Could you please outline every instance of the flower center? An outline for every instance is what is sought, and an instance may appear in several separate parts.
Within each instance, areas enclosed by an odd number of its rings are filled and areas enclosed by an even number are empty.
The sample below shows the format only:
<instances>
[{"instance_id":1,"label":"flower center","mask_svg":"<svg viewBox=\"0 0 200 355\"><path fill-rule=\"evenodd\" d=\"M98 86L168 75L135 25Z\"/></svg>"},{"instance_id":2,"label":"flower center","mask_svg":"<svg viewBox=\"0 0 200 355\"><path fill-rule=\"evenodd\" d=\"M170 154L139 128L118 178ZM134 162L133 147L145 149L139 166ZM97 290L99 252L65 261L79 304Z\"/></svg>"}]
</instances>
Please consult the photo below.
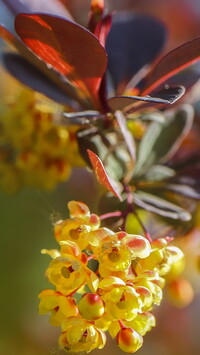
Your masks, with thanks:
<instances>
[{"instance_id":1,"label":"flower center","mask_svg":"<svg viewBox=\"0 0 200 355\"><path fill-rule=\"evenodd\" d=\"M79 341L82 343L86 343L87 334L88 334L87 330L86 329Z\"/></svg>"},{"instance_id":2,"label":"flower center","mask_svg":"<svg viewBox=\"0 0 200 355\"><path fill-rule=\"evenodd\" d=\"M71 273L70 268L65 267L67 266L63 266L61 269L61 273L64 278L68 279L70 276L70 271Z\"/></svg>"},{"instance_id":3,"label":"flower center","mask_svg":"<svg viewBox=\"0 0 200 355\"><path fill-rule=\"evenodd\" d=\"M112 262L117 263L115 262L119 262L120 258L120 256L119 252L117 248L116 248L114 249L113 249L111 253L108 254L108 259Z\"/></svg>"},{"instance_id":4,"label":"flower center","mask_svg":"<svg viewBox=\"0 0 200 355\"><path fill-rule=\"evenodd\" d=\"M79 237L79 231L80 233L79 229L71 229L69 233L70 237L74 240L77 240Z\"/></svg>"}]
</instances>

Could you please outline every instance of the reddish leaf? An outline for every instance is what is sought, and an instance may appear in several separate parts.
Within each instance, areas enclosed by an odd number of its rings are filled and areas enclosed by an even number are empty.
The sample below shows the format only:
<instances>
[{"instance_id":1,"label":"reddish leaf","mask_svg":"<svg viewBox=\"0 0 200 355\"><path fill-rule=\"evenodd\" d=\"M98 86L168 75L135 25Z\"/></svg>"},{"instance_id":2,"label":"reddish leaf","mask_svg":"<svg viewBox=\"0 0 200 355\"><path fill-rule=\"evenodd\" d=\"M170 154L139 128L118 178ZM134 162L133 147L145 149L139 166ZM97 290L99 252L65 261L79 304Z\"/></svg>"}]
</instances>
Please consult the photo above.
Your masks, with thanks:
<instances>
[{"instance_id":1,"label":"reddish leaf","mask_svg":"<svg viewBox=\"0 0 200 355\"><path fill-rule=\"evenodd\" d=\"M75 100L79 102L82 106L86 108L90 108L90 106L88 102L85 97L80 97L77 89L70 82L65 80L65 81L61 79L60 75L54 70L50 68L42 61L29 50L24 43L10 32L2 25L0 25L0 37L1 37L7 42L12 45L15 49L17 49L22 56L26 58L27 62L28 61L47 76L50 80L54 82L59 89L60 89Z\"/></svg>"},{"instance_id":2,"label":"reddish leaf","mask_svg":"<svg viewBox=\"0 0 200 355\"><path fill-rule=\"evenodd\" d=\"M43 60L54 69L71 81L75 85L82 90L87 97L96 100L101 81L106 68L107 62L106 52L99 42L96 37L83 27L77 24L59 17L43 14L34 14L30 15L23 14L16 16L15 25L16 31L25 43L37 56Z\"/></svg>"},{"instance_id":3,"label":"reddish leaf","mask_svg":"<svg viewBox=\"0 0 200 355\"><path fill-rule=\"evenodd\" d=\"M166 39L166 29L163 23L149 16L124 12L123 13L117 14L113 16L113 23L106 42L106 48L108 55L108 69L111 75L115 87L118 94L122 94L127 84L135 74L145 66L151 63L160 54Z\"/></svg>"},{"instance_id":4,"label":"reddish leaf","mask_svg":"<svg viewBox=\"0 0 200 355\"><path fill-rule=\"evenodd\" d=\"M179 72L167 80L167 84L166 82L165 85L173 86L174 85L180 85L185 87L186 91L189 89L190 90L192 86L196 84L200 77L198 68L199 66L198 61L197 63L193 65L186 69ZM160 87L156 88L156 91L162 88L163 88L163 84L161 84Z\"/></svg>"},{"instance_id":5,"label":"reddish leaf","mask_svg":"<svg viewBox=\"0 0 200 355\"><path fill-rule=\"evenodd\" d=\"M109 15L105 16L98 24L95 29L95 33L94 31L95 36L99 39L100 43L105 47L106 39L111 27L112 21L112 17L109 13Z\"/></svg>"},{"instance_id":6,"label":"reddish leaf","mask_svg":"<svg viewBox=\"0 0 200 355\"><path fill-rule=\"evenodd\" d=\"M24 57L30 62L42 71L48 70L48 72L50 71L42 61L41 61L29 50L28 49L21 40L11 33L4 25L0 25L0 37L2 38L8 43L18 50L20 54Z\"/></svg>"},{"instance_id":7,"label":"reddish leaf","mask_svg":"<svg viewBox=\"0 0 200 355\"><path fill-rule=\"evenodd\" d=\"M113 97L108 100L109 107L114 111L118 109L119 110L124 110L130 113L133 112L137 111L141 109L150 107L162 104L162 105L171 104L175 103L185 92L185 88L182 86L174 86L172 87L167 87L164 89L158 92L154 93L154 96L121 96L117 96Z\"/></svg>"},{"instance_id":8,"label":"reddish leaf","mask_svg":"<svg viewBox=\"0 0 200 355\"><path fill-rule=\"evenodd\" d=\"M77 104L72 101L66 94L65 92L55 85L56 84L52 81L34 66L25 59L19 55L15 53L5 53L3 56L3 61L4 65L10 74L20 81L20 82L34 90L41 93L45 95L51 99L59 103L70 106L75 108Z\"/></svg>"},{"instance_id":9,"label":"reddish leaf","mask_svg":"<svg viewBox=\"0 0 200 355\"><path fill-rule=\"evenodd\" d=\"M25 48L24 44L8 30L4 25L0 25L0 37L1 37L10 44L12 45L21 52L23 47L24 48Z\"/></svg>"},{"instance_id":10,"label":"reddish leaf","mask_svg":"<svg viewBox=\"0 0 200 355\"><path fill-rule=\"evenodd\" d=\"M200 38L191 41L184 44L170 52L160 60L156 66L152 70L149 74L145 87L142 91L142 95L150 93L154 90L161 84L174 75L180 71L191 65L200 59Z\"/></svg>"},{"instance_id":11,"label":"reddish leaf","mask_svg":"<svg viewBox=\"0 0 200 355\"><path fill-rule=\"evenodd\" d=\"M111 192L121 201L122 201L122 198L120 194L121 190L121 185L119 182L115 181L108 176L101 160L95 153L88 149L87 151L89 156L90 161L92 165L97 178L100 184L102 184L105 188Z\"/></svg>"},{"instance_id":12,"label":"reddish leaf","mask_svg":"<svg viewBox=\"0 0 200 355\"><path fill-rule=\"evenodd\" d=\"M133 106L134 104L139 102L140 101L150 103L148 102L153 103L170 104L171 103L167 100L157 98L153 98L149 96L115 96L108 99L109 108L110 107L113 111L117 110L121 110L125 109L127 110Z\"/></svg>"},{"instance_id":13,"label":"reddish leaf","mask_svg":"<svg viewBox=\"0 0 200 355\"><path fill-rule=\"evenodd\" d=\"M96 33L95 32L96 27L99 22L103 18L104 10L104 0L91 0L89 15L88 28L92 33Z\"/></svg>"}]
</instances>

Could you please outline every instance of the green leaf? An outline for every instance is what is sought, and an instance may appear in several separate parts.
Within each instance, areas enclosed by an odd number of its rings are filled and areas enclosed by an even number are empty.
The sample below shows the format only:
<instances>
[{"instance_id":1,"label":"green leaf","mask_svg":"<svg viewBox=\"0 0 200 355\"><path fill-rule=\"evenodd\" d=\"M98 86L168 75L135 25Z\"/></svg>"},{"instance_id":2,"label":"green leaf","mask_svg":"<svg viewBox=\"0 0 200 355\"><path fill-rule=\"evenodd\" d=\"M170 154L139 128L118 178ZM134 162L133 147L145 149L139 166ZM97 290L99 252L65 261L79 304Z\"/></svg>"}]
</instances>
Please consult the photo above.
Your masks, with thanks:
<instances>
[{"instance_id":1,"label":"green leaf","mask_svg":"<svg viewBox=\"0 0 200 355\"><path fill-rule=\"evenodd\" d=\"M198 200L200 199L200 195L199 191L195 190L195 187L188 186L184 184L166 184L164 187L165 190L174 192L176 194L184 196L189 198Z\"/></svg>"},{"instance_id":2,"label":"green leaf","mask_svg":"<svg viewBox=\"0 0 200 355\"><path fill-rule=\"evenodd\" d=\"M170 112L170 117L166 117L165 123L154 122L150 125L145 134L140 144L138 149L137 160L134 173L134 177L139 177L143 175L152 165L165 162L169 160L172 155L177 151L184 138L188 133L191 128L193 120L193 108L188 105L183 105L175 114Z\"/></svg>"},{"instance_id":3,"label":"green leaf","mask_svg":"<svg viewBox=\"0 0 200 355\"><path fill-rule=\"evenodd\" d=\"M163 113L159 111L157 112L148 112L141 115L140 118L143 121L150 121L154 122L165 123L165 117ZM130 116L131 118L131 113ZM129 119L129 116L128 117Z\"/></svg>"},{"instance_id":4,"label":"green leaf","mask_svg":"<svg viewBox=\"0 0 200 355\"><path fill-rule=\"evenodd\" d=\"M126 118L123 113L119 110L118 109L115 113L115 116L117 121L123 137L126 144L131 157L133 162L135 162L135 142L133 136L129 130L127 126L127 122Z\"/></svg>"},{"instance_id":5,"label":"green leaf","mask_svg":"<svg viewBox=\"0 0 200 355\"><path fill-rule=\"evenodd\" d=\"M125 145L119 143L119 136L113 132L102 135L97 132L90 134L83 134L87 131L80 131L78 134L79 149L83 157L89 166L91 163L88 157L87 150L88 149L94 152L101 160L109 176L114 180L118 181L123 180L123 178L126 174L128 170L128 167L131 161L131 158L129 154Z\"/></svg>"},{"instance_id":6,"label":"green leaf","mask_svg":"<svg viewBox=\"0 0 200 355\"><path fill-rule=\"evenodd\" d=\"M172 219L184 221L189 221L191 218L191 214L182 208L172 203L154 195L144 192L140 191L136 191L138 192L133 193L134 203L141 208L145 210L159 215L163 217L167 217Z\"/></svg>"},{"instance_id":7,"label":"green leaf","mask_svg":"<svg viewBox=\"0 0 200 355\"><path fill-rule=\"evenodd\" d=\"M152 182L161 181L170 178L174 176L175 176L175 171L172 169L166 166L162 165L154 165L148 170L144 177L145 179L145 181L154 181Z\"/></svg>"}]
</instances>

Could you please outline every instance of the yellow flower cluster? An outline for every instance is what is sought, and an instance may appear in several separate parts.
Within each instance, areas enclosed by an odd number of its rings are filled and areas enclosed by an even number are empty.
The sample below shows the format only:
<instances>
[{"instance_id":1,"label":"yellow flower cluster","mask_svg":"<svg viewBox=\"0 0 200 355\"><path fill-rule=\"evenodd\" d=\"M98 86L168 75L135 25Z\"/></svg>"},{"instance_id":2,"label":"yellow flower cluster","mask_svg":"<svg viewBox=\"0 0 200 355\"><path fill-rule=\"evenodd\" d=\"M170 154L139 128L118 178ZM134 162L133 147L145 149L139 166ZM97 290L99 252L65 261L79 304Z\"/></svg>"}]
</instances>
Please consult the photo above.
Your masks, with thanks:
<instances>
[{"instance_id":1,"label":"yellow flower cluster","mask_svg":"<svg viewBox=\"0 0 200 355\"><path fill-rule=\"evenodd\" d=\"M58 183L66 180L69 176L71 170L71 166L81 166L84 164L79 154L75 133L77 129L75 126L68 128L54 123L55 109L55 105L51 107L42 103L38 104L36 94L29 90L20 88L20 92L12 97L10 101L0 103L0 188L7 192L14 192L24 185L29 185L41 188L51 189Z\"/></svg>"},{"instance_id":2,"label":"yellow flower cluster","mask_svg":"<svg viewBox=\"0 0 200 355\"><path fill-rule=\"evenodd\" d=\"M68 205L70 213L70 218L59 221L55 224L55 237L60 246L60 250L42 250L42 253L50 255L52 259L46 271L47 280L56 288L43 290L39 295L40 301L39 310L41 314L50 313L50 321L52 325L61 327L61 334L59 340L60 348L69 352L78 352L82 351L89 352L96 348L103 348L106 341L106 330L116 340L119 347L127 353L134 353L142 346L144 334L155 325L155 317L150 312L154 304L159 305L162 298L162 290L165 282L164 277L176 264L180 264L184 256L180 249L169 245L168 238L163 238L150 242L142 236L129 234L123 231L115 233L109 229L100 226L100 220L98 216L90 213L89 208L82 202L71 201Z\"/></svg>"}]
</instances>

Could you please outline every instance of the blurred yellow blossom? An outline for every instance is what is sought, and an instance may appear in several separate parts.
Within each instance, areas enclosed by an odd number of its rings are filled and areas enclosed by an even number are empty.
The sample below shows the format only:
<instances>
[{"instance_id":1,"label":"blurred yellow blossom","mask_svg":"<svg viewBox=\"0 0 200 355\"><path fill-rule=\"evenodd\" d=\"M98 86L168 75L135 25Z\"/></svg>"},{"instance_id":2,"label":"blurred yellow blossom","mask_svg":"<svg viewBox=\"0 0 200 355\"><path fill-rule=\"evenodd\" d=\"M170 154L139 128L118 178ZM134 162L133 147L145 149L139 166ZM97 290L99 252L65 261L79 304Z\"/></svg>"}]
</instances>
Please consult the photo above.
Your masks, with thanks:
<instances>
[{"instance_id":1,"label":"blurred yellow blossom","mask_svg":"<svg viewBox=\"0 0 200 355\"><path fill-rule=\"evenodd\" d=\"M53 189L58 182L65 181L69 176L73 166L83 166L84 162L79 154L78 146L76 138L76 132L79 126L72 126L68 127L61 125L57 125L55 118L61 106L43 98L42 96L20 86L16 86L16 90L10 95L6 95L0 102L0 188L8 192L14 192L24 185L29 185L46 189Z\"/></svg>"}]
</instances>

